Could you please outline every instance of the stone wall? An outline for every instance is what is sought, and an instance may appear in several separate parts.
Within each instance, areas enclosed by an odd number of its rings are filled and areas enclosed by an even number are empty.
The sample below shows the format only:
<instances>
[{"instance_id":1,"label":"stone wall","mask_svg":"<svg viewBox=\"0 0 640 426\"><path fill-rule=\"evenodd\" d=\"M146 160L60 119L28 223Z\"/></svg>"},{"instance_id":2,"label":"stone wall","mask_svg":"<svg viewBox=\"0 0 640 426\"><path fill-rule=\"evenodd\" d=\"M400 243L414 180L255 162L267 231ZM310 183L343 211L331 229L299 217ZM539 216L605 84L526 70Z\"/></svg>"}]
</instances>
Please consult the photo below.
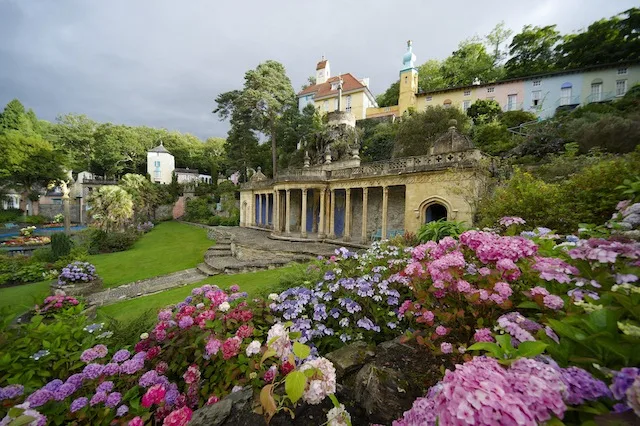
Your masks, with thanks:
<instances>
[{"instance_id":1,"label":"stone wall","mask_svg":"<svg viewBox=\"0 0 640 426\"><path fill-rule=\"evenodd\" d=\"M39 214L52 220L57 214L64 214L64 206L61 204L39 204ZM74 200L70 202L70 208L71 222L78 223L80 222L79 211L79 204Z\"/></svg>"},{"instance_id":2,"label":"stone wall","mask_svg":"<svg viewBox=\"0 0 640 426\"><path fill-rule=\"evenodd\" d=\"M154 215L155 220L161 221L170 220L174 218L173 215L173 209L174 205L168 204L164 205L161 205L155 208Z\"/></svg>"}]
</instances>

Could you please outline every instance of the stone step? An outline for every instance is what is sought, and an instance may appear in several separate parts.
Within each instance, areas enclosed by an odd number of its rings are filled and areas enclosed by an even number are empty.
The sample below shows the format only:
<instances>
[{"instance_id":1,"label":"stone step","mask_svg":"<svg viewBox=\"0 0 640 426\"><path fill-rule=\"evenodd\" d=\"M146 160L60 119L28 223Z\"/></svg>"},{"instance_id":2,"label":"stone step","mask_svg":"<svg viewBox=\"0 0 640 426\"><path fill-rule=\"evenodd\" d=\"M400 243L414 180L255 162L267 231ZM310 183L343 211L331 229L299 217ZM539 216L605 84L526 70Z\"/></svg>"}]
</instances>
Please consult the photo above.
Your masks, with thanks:
<instances>
[{"instance_id":1,"label":"stone step","mask_svg":"<svg viewBox=\"0 0 640 426\"><path fill-rule=\"evenodd\" d=\"M233 257L233 255L231 251L229 250L225 251L212 251L208 252L205 254L205 258L212 257Z\"/></svg>"},{"instance_id":2,"label":"stone step","mask_svg":"<svg viewBox=\"0 0 640 426\"><path fill-rule=\"evenodd\" d=\"M231 244L222 243L209 247L207 250L211 251L224 250L230 250L231 248Z\"/></svg>"},{"instance_id":3,"label":"stone step","mask_svg":"<svg viewBox=\"0 0 640 426\"><path fill-rule=\"evenodd\" d=\"M249 272L261 270L272 269L283 266L291 262L291 259L249 260L242 260L232 257L211 257L205 258L205 262L210 269L220 271L229 274L244 272Z\"/></svg>"},{"instance_id":4,"label":"stone step","mask_svg":"<svg viewBox=\"0 0 640 426\"><path fill-rule=\"evenodd\" d=\"M210 276L216 275L220 274L220 270L216 269L215 269L208 264L206 263L201 263L197 265L197 269L202 273L205 275Z\"/></svg>"}]
</instances>

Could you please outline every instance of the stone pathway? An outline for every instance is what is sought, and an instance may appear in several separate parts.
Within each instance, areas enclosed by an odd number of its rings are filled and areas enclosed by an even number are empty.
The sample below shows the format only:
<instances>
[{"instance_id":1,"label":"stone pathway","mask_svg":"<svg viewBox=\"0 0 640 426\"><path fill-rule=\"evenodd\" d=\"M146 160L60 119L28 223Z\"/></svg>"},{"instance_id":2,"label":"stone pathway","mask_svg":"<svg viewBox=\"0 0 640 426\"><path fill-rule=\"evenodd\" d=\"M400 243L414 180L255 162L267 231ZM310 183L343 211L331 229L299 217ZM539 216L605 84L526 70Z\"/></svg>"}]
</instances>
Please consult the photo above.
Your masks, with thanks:
<instances>
[{"instance_id":1,"label":"stone pathway","mask_svg":"<svg viewBox=\"0 0 640 426\"><path fill-rule=\"evenodd\" d=\"M207 276L195 268L185 270L157 277L142 280L112 288L87 296L87 302L92 305L103 306L129 299L159 292L180 286L191 284L201 281Z\"/></svg>"}]
</instances>

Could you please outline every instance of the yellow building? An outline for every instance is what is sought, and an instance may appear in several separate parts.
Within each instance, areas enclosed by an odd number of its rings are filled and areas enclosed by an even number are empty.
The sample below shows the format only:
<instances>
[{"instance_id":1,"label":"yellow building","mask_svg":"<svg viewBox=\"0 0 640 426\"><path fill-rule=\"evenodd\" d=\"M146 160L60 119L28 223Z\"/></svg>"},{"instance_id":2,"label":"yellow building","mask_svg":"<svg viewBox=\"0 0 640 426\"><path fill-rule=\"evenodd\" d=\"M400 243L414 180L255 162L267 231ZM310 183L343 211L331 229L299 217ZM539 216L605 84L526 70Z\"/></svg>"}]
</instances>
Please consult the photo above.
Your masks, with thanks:
<instances>
[{"instance_id":1,"label":"yellow building","mask_svg":"<svg viewBox=\"0 0 640 426\"><path fill-rule=\"evenodd\" d=\"M298 105L301 112L309 104L313 104L317 110L323 113L327 113L335 111L351 112L357 120L367 118L367 108L377 107L375 99L369 88L369 78L358 79L349 73L331 77L329 61L323 58L316 66L316 84L310 86L298 93Z\"/></svg>"}]
</instances>

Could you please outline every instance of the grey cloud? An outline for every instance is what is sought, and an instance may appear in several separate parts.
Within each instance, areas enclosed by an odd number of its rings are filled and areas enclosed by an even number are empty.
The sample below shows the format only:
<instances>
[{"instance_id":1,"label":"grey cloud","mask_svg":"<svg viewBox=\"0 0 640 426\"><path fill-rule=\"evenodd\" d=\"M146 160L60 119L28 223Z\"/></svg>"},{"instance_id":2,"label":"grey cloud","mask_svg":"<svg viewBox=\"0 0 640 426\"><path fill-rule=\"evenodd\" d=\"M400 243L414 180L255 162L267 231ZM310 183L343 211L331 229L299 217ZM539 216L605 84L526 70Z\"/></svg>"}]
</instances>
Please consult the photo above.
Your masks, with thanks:
<instances>
[{"instance_id":1,"label":"grey cloud","mask_svg":"<svg viewBox=\"0 0 640 426\"><path fill-rule=\"evenodd\" d=\"M218 93L241 87L244 73L264 60L273 59L283 62L296 90L315 72L315 65L323 53L330 59L333 73L350 72L359 77L370 77L373 93L380 93L396 79L406 40L412 38L419 63L431 58L444 59L463 38L486 34L501 19L517 32L527 23L540 25L557 24L563 33L578 29L599 18L610 16L635 5L635 1L579 0L530 2L497 0L479 2L470 0L393 2L387 0L329 1L319 2L288 0L223 2L208 0L110 0L0 0L0 105L16 97L48 121L66 112L84 113L97 120L167 128L193 133L202 138L226 135L228 125L211 114Z\"/></svg>"}]
</instances>

